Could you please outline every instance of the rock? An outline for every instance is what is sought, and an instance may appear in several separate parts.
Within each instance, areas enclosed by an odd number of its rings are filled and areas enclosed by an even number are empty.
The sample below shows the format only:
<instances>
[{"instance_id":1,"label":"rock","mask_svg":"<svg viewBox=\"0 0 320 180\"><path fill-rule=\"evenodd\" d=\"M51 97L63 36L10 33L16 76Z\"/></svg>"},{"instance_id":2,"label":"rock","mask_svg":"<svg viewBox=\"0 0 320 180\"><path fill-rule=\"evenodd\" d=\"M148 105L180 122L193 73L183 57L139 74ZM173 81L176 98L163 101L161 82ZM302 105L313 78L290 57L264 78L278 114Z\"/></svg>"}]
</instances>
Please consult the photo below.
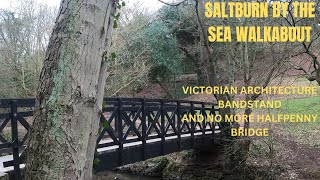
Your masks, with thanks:
<instances>
[{"instance_id":1,"label":"rock","mask_svg":"<svg viewBox=\"0 0 320 180\"><path fill-rule=\"evenodd\" d=\"M169 161L168 161L167 157L164 156L160 157L159 157L151 159L145 161L132 164L123 166L115 169L118 171L122 171L121 172L136 174L140 175L149 176L161 177L162 175L163 170L167 165Z\"/></svg>"},{"instance_id":2,"label":"rock","mask_svg":"<svg viewBox=\"0 0 320 180\"><path fill-rule=\"evenodd\" d=\"M223 165L219 164L204 164L196 160L199 155L200 155L197 151L193 150L189 150L171 154L166 156L159 157L147 160L143 162L139 162L134 164L123 166L116 169L121 172L141 175L148 176L152 176L161 177L167 180L191 180L189 179L196 180L219 180L223 178Z\"/></svg>"},{"instance_id":3,"label":"rock","mask_svg":"<svg viewBox=\"0 0 320 180\"><path fill-rule=\"evenodd\" d=\"M189 179L196 180L218 180L222 178L223 176L223 167L221 166L209 166L211 167L199 166L185 163L181 164L180 163L170 162L163 172L163 178L167 180L177 180L175 179L184 180L191 180Z\"/></svg>"},{"instance_id":4,"label":"rock","mask_svg":"<svg viewBox=\"0 0 320 180\"><path fill-rule=\"evenodd\" d=\"M184 166L181 166L181 164L174 162L169 162L165 169L163 171L162 177L165 179L169 180L180 179L181 177Z\"/></svg>"},{"instance_id":5,"label":"rock","mask_svg":"<svg viewBox=\"0 0 320 180\"><path fill-rule=\"evenodd\" d=\"M0 173L0 180L9 180L9 175L7 173L1 172Z\"/></svg>"}]
</instances>

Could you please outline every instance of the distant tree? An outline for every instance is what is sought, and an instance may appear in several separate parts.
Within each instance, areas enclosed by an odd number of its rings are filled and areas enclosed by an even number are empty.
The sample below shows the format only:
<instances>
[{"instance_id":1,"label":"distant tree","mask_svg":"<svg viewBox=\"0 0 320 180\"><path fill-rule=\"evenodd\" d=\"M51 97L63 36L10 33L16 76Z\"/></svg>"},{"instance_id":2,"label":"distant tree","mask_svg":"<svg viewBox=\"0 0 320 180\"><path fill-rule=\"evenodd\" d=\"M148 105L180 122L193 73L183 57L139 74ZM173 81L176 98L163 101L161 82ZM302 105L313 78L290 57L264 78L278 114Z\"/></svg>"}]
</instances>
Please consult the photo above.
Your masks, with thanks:
<instances>
[{"instance_id":1,"label":"distant tree","mask_svg":"<svg viewBox=\"0 0 320 180\"><path fill-rule=\"evenodd\" d=\"M169 89L170 84L172 85L175 76L181 74L183 65L181 62L182 56L175 37L170 31L165 24L158 20L154 20L145 30L145 38L148 45L148 50L150 57L150 62L152 66L149 75L151 81L159 84L166 93L169 98L174 98L174 96Z\"/></svg>"},{"instance_id":2,"label":"distant tree","mask_svg":"<svg viewBox=\"0 0 320 180\"><path fill-rule=\"evenodd\" d=\"M1 62L0 71L0 84L2 84L0 91L0 98L17 97L34 97L38 81L38 79L42 66L42 62L52 28L55 16L55 9L51 8L46 5L39 4L31 0L27 0L25 1L20 1L18 6L9 10L0 10L0 64Z\"/></svg>"},{"instance_id":3,"label":"distant tree","mask_svg":"<svg viewBox=\"0 0 320 180\"><path fill-rule=\"evenodd\" d=\"M133 6L127 6L121 10L121 15L119 20L118 27L113 34L111 50L114 54L107 61L108 67L108 71L106 92L106 96L117 96L118 94L131 93L133 97L142 88L148 85L148 75L151 65L149 61L149 55L146 40L145 42L144 30L148 25L152 18L153 17L142 8L138 8L142 6L139 2Z\"/></svg>"},{"instance_id":4,"label":"distant tree","mask_svg":"<svg viewBox=\"0 0 320 180\"><path fill-rule=\"evenodd\" d=\"M122 5L113 0L88 1L83 0L62 0L58 16L48 46L38 88L34 121L27 150L27 157L25 179L30 180L57 179L87 180L91 179L94 155L105 86L106 74L106 59L110 53L109 48L112 30L115 26L113 16L116 11L116 7Z\"/></svg>"},{"instance_id":5,"label":"distant tree","mask_svg":"<svg viewBox=\"0 0 320 180\"><path fill-rule=\"evenodd\" d=\"M208 42L208 27L212 25L215 26L228 26L232 27L239 26L256 26L261 24L278 25L274 20L269 18L263 19L233 18L213 18L211 19L205 18L204 0L182 0L176 3L168 3L169 1L158 0L170 6L171 12L167 12L164 17L172 17L166 23L175 30L175 35L180 39L185 40L184 43L180 43L180 48L189 58L199 62L194 63L197 68L205 74L197 73L198 77L202 77L208 85L213 86L268 86L271 81L278 75L285 61L288 60L287 54L288 50L288 44L270 43L266 44L248 43L240 43L235 41L226 43ZM250 138L230 138L230 127L238 128L240 124L234 123L222 122L222 132L227 141L231 143L227 151L228 157L231 161L227 160L227 164L232 166L229 168L234 168L245 161L245 154L249 151ZM215 99L219 101L233 101L236 96L228 94L215 94ZM231 108L220 108L219 110L222 116L235 113L235 109ZM241 98L248 100L256 100L260 95L247 95ZM246 108L243 113L247 114L251 114L252 108ZM189 47L187 46L188 42L186 39L194 40L197 43L189 43ZM250 123L245 123L244 127L249 128ZM233 143L238 143L238 139L240 143L234 146ZM193 24L188 24L191 20ZM182 34L182 38L179 38Z\"/></svg>"},{"instance_id":6,"label":"distant tree","mask_svg":"<svg viewBox=\"0 0 320 180\"><path fill-rule=\"evenodd\" d=\"M293 12L294 11L292 3L296 1L288 0L289 8L288 12L287 17L283 17L282 25L285 26L297 27L298 26L312 26L311 37L311 41L309 42L295 43L292 49L289 54L290 57L289 66L290 67L299 71L302 72L303 76L311 82L316 82L320 87L320 54L319 50L320 42L320 23L319 19L320 13L320 4L319 0L310 0L309 2L315 2L315 18L304 18L294 17Z\"/></svg>"},{"instance_id":7,"label":"distant tree","mask_svg":"<svg viewBox=\"0 0 320 180\"><path fill-rule=\"evenodd\" d=\"M184 55L181 60L181 64L185 67L183 73L196 73L197 77L198 85L207 85L206 77L203 65L201 62L199 50L199 34L196 15L194 9L194 5L190 4L185 5L175 6L166 6L162 7L159 11L159 17L162 21L167 27L173 36L175 36L177 40L177 45L181 52Z\"/></svg>"}]
</instances>

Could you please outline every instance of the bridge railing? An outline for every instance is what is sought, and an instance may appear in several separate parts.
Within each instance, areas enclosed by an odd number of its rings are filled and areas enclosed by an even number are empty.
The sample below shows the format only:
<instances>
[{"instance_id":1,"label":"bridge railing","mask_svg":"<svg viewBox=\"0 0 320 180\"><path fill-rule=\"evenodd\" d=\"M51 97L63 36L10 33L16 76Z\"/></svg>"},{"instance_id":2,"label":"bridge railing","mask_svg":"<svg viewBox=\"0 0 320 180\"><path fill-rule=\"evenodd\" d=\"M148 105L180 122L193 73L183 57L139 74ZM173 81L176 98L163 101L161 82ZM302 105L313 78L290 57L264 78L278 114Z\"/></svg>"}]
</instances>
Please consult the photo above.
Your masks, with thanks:
<instances>
[{"instance_id":1,"label":"bridge railing","mask_svg":"<svg viewBox=\"0 0 320 180\"><path fill-rule=\"evenodd\" d=\"M216 104L193 101L154 99L132 98L104 98L102 113L100 120L101 126L99 136L97 140L98 148L116 149L119 153L119 165L122 165L122 154L125 144L139 142L142 147L142 156L144 160L147 157L145 148L148 141L159 141L161 144L161 154L165 154L165 142L167 138L178 138L178 149L181 148L181 137L188 134L192 140L196 136L203 136L210 134L214 139L215 133L220 130L220 125L216 123L207 121L206 115L211 115L218 112ZM25 153L23 151L26 145L31 125L33 121L33 114L35 103L35 99L0 99L0 156L11 155L14 157L3 163L4 167L14 166L14 171L15 179L20 179L20 165L23 161ZM205 119L201 122L187 122L181 120L183 116L191 114L203 114Z\"/></svg>"},{"instance_id":2,"label":"bridge railing","mask_svg":"<svg viewBox=\"0 0 320 180\"><path fill-rule=\"evenodd\" d=\"M0 99L0 123L1 121L0 130L0 155L8 157L4 159L7 161L3 161L3 167L6 168L13 166L14 170L13 174L15 179L21 179L20 169L20 165L22 161L24 155L21 153L25 147L27 141L30 128L30 118L27 117L33 117L33 112L35 104L35 99Z\"/></svg>"},{"instance_id":3,"label":"bridge railing","mask_svg":"<svg viewBox=\"0 0 320 180\"><path fill-rule=\"evenodd\" d=\"M121 154L126 143L140 142L142 146L142 157L146 157L146 152L144 151L147 141L153 141L151 140L161 141L161 151L164 153L165 140L173 137L178 139L178 150L182 146L179 143L182 136L187 135L192 139L199 134L203 136L210 134L214 137L217 131L220 131L220 124L208 121L206 115L216 114L218 111L215 104L202 102L175 100L151 99L142 99L138 98L134 99L120 98L107 98L105 107L103 109L103 115L100 120L101 124L107 124L108 128L103 128L97 141L99 149L100 148L115 146L119 153L119 165L122 165ZM200 114L204 115L204 120L201 122L192 122L182 121L182 116L190 114ZM102 141L106 137L110 137L109 141Z\"/></svg>"}]
</instances>

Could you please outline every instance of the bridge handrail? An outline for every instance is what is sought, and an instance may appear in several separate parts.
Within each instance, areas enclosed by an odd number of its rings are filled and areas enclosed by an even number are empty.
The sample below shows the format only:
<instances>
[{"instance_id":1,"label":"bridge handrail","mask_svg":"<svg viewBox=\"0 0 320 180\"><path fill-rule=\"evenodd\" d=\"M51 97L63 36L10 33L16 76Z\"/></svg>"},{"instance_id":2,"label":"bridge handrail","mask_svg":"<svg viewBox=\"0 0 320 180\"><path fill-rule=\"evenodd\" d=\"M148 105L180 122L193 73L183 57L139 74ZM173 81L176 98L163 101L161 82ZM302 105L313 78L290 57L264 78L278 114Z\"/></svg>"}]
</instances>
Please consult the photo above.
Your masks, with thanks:
<instances>
[{"instance_id":1,"label":"bridge handrail","mask_svg":"<svg viewBox=\"0 0 320 180\"><path fill-rule=\"evenodd\" d=\"M163 102L168 103L176 103L178 102L183 103L187 103L211 105L217 105L216 103L208 102L195 101L183 100L163 99L158 99L138 98L111 98L107 97L103 99L106 100L107 104L112 102L116 102L120 99L124 102L140 102L144 101L149 103L150 102L159 103ZM35 98L18 98L14 99L0 99L0 108L10 108L11 106L11 102L14 101L18 106L19 107L34 107L35 105Z\"/></svg>"}]
</instances>

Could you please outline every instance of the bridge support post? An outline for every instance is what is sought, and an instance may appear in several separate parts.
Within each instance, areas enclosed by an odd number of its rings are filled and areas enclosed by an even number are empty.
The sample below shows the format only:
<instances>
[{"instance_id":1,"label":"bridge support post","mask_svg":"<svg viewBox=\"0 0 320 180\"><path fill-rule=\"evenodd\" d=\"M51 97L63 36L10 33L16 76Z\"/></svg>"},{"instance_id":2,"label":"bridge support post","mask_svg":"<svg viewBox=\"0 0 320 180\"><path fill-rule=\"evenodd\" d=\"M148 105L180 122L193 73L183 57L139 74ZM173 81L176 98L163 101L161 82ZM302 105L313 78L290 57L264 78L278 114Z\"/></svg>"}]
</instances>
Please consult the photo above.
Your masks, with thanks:
<instances>
[{"instance_id":1,"label":"bridge support post","mask_svg":"<svg viewBox=\"0 0 320 180\"><path fill-rule=\"evenodd\" d=\"M212 136L214 143L215 141L215 123L213 120L212 125L212 129L211 127L212 131ZM215 116L216 115L215 110L214 104L213 106L212 104L211 113L212 114Z\"/></svg>"},{"instance_id":2,"label":"bridge support post","mask_svg":"<svg viewBox=\"0 0 320 180\"><path fill-rule=\"evenodd\" d=\"M123 164L123 156L122 158L123 154L123 130L121 109L122 105L122 99L118 98L117 101L117 107L118 105L117 114L117 121L116 119L117 124L119 143L119 147L118 151L119 155L119 166L122 166Z\"/></svg>"},{"instance_id":3,"label":"bridge support post","mask_svg":"<svg viewBox=\"0 0 320 180\"><path fill-rule=\"evenodd\" d=\"M177 116L177 130L178 146L178 151L182 150L181 149L181 118L180 111L181 103L178 99L177 104L177 108L176 112Z\"/></svg>"},{"instance_id":4,"label":"bridge support post","mask_svg":"<svg viewBox=\"0 0 320 180\"><path fill-rule=\"evenodd\" d=\"M202 143L204 144L204 140L206 128L206 122L207 118L206 113L205 105L202 101L201 106L201 114L203 115L204 119L202 122L202 141L203 139Z\"/></svg>"},{"instance_id":5,"label":"bridge support post","mask_svg":"<svg viewBox=\"0 0 320 180\"><path fill-rule=\"evenodd\" d=\"M20 166L19 149L18 130L18 123L17 125L18 118L17 105L13 100L11 103L11 115L10 113L11 119L11 130L12 142L13 160L14 172L14 176L16 180L20 180L21 178Z\"/></svg>"},{"instance_id":6,"label":"bridge support post","mask_svg":"<svg viewBox=\"0 0 320 180\"><path fill-rule=\"evenodd\" d=\"M161 101L160 111L161 115L161 154L164 155L165 151L164 153L165 141L165 123L164 108L164 102L162 99Z\"/></svg>"},{"instance_id":7,"label":"bridge support post","mask_svg":"<svg viewBox=\"0 0 320 180\"><path fill-rule=\"evenodd\" d=\"M193 121L189 122L191 123L191 147L195 146L194 145L194 136L195 126L195 122ZM191 105L190 112L193 116L195 114L194 107L194 103L192 102L190 102Z\"/></svg>"},{"instance_id":8,"label":"bridge support post","mask_svg":"<svg viewBox=\"0 0 320 180\"><path fill-rule=\"evenodd\" d=\"M141 120L142 126L142 159L145 160L146 158L146 141L147 137L146 130L147 130L146 123L146 112L147 110L146 103L145 99L142 99L142 122Z\"/></svg>"}]
</instances>

